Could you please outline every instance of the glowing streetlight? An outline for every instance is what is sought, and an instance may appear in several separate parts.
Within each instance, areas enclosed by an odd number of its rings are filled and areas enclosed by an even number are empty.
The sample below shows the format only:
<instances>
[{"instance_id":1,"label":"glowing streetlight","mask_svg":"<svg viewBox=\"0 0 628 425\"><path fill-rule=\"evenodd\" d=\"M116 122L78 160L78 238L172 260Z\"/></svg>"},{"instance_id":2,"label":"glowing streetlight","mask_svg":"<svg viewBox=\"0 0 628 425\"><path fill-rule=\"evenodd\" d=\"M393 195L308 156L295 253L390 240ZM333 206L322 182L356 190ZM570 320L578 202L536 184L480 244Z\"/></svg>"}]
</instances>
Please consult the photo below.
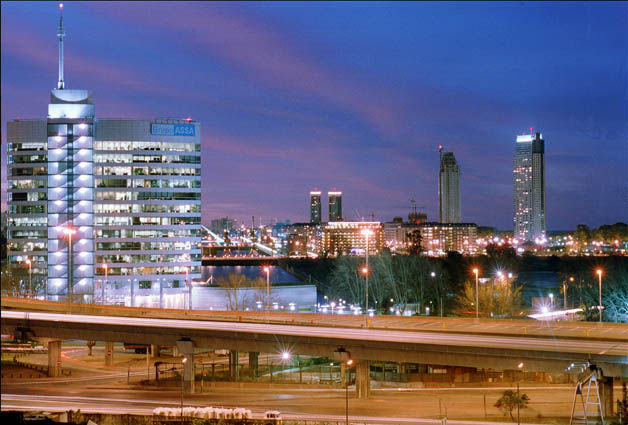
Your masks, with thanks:
<instances>
[{"instance_id":1,"label":"glowing streetlight","mask_svg":"<svg viewBox=\"0 0 628 425\"><path fill-rule=\"evenodd\" d=\"M476 319L479 319L479 296L478 292L479 288L479 280L478 276L479 270L478 268L473 268L473 272L475 275L476 285L476 289L475 293L476 297Z\"/></svg>"},{"instance_id":2,"label":"glowing streetlight","mask_svg":"<svg viewBox=\"0 0 628 425\"><path fill-rule=\"evenodd\" d=\"M270 304L270 288L269 279L270 267L266 266L265 265L263 269L266 274L266 306L267 310Z\"/></svg>"},{"instance_id":3,"label":"glowing streetlight","mask_svg":"<svg viewBox=\"0 0 628 425\"><path fill-rule=\"evenodd\" d=\"M32 297L32 262L31 260L27 258L25 261L29 268L29 296Z\"/></svg>"},{"instance_id":4,"label":"glowing streetlight","mask_svg":"<svg viewBox=\"0 0 628 425\"><path fill-rule=\"evenodd\" d=\"M346 425L349 425L348 404L348 390L349 384L350 372L349 375L345 379L345 392L346 406L345 404L346 410ZM349 359L347 359L345 363L348 369L349 368L350 369L354 362L350 357Z\"/></svg>"},{"instance_id":5,"label":"glowing streetlight","mask_svg":"<svg viewBox=\"0 0 628 425\"><path fill-rule=\"evenodd\" d=\"M284 350L281 354L282 361L287 362L291 360L291 354L289 351Z\"/></svg>"},{"instance_id":6,"label":"glowing streetlight","mask_svg":"<svg viewBox=\"0 0 628 425\"><path fill-rule=\"evenodd\" d=\"M368 229L361 229L361 233L366 239L365 261L366 263L365 270L366 268L365 277L365 313L366 311L365 320L365 327L368 327L368 276L369 278L368 271L369 249L369 236L373 234L372 230Z\"/></svg>"},{"instance_id":7,"label":"glowing streetlight","mask_svg":"<svg viewBox=\"0 0 628 425\"><path fill-rule=\"evenodd\" d=\"M105 281L102 287L102 304L105 304L105 289L108 283L108 266L107 264L103 264L102 267L104 269L105 273Z\"/></svg>"},{"instance_id":8,"label":"glowing streetlight","mask_svg":"<svg viewBox=\"0 0 628 425\"><path fill-rule=\"evenodd\" d=\"M598 308L599 312L599 321L601 324L602 320L602 278L603 270L599 267L596 271L597 276L598 274L599 290L599 304Z\"/></svg>"},{"instance_id":9,"label":"glowing streetlight","mask_svg":"<svg viewBox=\"0 0 628 425\"><path fill-rule=\"evenodd\" d=\"M180 410L181 416L181 420L183 420L183 407L184 387L184 374L185 364L188 360L186 356L182 359L182 363L181 382L181 412Z\"/></svg>"}]
</instances>

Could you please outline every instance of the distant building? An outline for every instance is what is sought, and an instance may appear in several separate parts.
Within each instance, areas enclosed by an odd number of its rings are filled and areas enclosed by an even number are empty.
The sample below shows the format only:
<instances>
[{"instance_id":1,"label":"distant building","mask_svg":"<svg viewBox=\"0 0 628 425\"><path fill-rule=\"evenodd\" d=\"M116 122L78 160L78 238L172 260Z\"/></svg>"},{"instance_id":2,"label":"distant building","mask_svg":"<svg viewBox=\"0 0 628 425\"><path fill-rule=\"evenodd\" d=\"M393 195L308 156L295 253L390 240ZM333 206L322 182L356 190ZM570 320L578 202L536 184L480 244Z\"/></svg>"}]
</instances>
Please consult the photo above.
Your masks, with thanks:
<instances>
[{"instance_id":1,"label":"distant building","mask_svg":"<svg viewBox=\"0 0 628 425\"><path fill-rule=\"evenodd\" d=\"M313 223L293 223L285 228L284 248L286 253L289 255L297 255L302 256L313 255L317 255L321 252L322 232L322 225Z\"/></svg>"},{"instance_id":2,"label":"distant building","mask_svg":"<svg viewBox=\"0 0 628 425\"><path fill-rule=\"evenodd\" d=\"M227 216L222 218L212 220L210 228L211 228L212 232L218 235L221 235L226 232L230 232L236 228L237 228L238 224L237 220Z\"/></svg>"},{"instance_id":3,"label":"distant building","mask_svg":"<svg viewBox=\"0 0 628 425\"><path fill-rule=\"evenodd\" d=\"M411 233L418 230L421 236L421 243L422 251L435 255L443 254L449 251L456 251L466 254L472 254L476 252L477 248L477 225L472 223L438 223L432 222L414 223L412 222L402 223L394 222L383 223L383 229L385 245L393 251L404 251L408 248L411 241Z\"/></svg>"},{"instance_id":4,"label":"distant building","mask_svg":"<svg viewBox=\"0 0 628 425\"><path fill-rule=\"evenodd\" d=\"M316 224L321 223L322 219L321 196L321 191L315 190L310 192L310 223Z\"/></svg>"},{"instance_id":5,"label":"distant building","mask_svg":"<svg viewBox=\"0 0 628 425\"><path fill-rule=\"evenodd\" d=\"M341 221L343 220L342 215L342 192L338 191L328 191L329 213L329 222Z\"/></svg>"},{"instance_id":6,"label":"distant building","mask_svg":"<svg viewBox=\"0 0 628 425\"><path fill-rule=\"evenodd\" d=\"M476 252L477 248L477 225L473 223L423 223L418 226L421 232L423 251L436 255L452 251L468 254L472 254Z\"/></svg>"},{"instance_id":7,"label":"distant building","mask_svg":"<svg viewBox=\"0 0 628 425\"><path fill-rule=\"evenodd\" d=\"M322 240L323 250L332 255L349 254L362 254L366 249L366 237L362 232L366 230L372 232L368 238L368 248L370 254L376 254L380 253L384 246L384 239L383 228L380 222L328 222L323 229L323 236Z\"/></svg>"},{"instance_id":8,"label":"distant building","mask_svg":"<svg viewBox=\"0 0 628 425\"><path fill-rule=\"evenodd\" d=\"M534 134L517 136L513 172L513 202L514 236L521 242L527 241L538 242L545 240L546 232L545 199L545 174L544 141L540 132Z\"/></svg>"},{"instance_id":9,"label":"distant building","mask_svg":"<svg viewBox=\"0 0 628 425\"><path fill-rule=\"evenodd\" d=\"M443 152L441 147L439 180L439 221L442 223L457 223L461 222L460 204L460 171L459 166L452 152Z\"/></svg>"}]
</instances>

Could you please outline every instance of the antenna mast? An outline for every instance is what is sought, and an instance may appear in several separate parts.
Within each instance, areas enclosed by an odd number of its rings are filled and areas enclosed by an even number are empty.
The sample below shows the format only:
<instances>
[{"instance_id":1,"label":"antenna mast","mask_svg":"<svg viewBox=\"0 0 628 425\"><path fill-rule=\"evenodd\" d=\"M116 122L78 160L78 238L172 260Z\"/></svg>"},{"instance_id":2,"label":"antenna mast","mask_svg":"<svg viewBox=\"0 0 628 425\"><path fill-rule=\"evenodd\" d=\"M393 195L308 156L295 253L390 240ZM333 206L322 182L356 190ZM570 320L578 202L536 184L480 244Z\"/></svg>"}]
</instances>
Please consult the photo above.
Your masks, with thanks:
<instances>
[{"instance_id":1,"label":"antenna mast","mask_svg":"<svg viewBox=\"0 0 628 425\"><path fill-rule=\"evenodd\" d=\"M64 62L63 53L63 40L65 33L63 26L63 18L62 14L63 10L63 3L60 3L59 6L60 13L58 33L59 41L59 78L57 88L60 89L64 89L64 67L63 60Z\"/></svg>"}]
</instances>

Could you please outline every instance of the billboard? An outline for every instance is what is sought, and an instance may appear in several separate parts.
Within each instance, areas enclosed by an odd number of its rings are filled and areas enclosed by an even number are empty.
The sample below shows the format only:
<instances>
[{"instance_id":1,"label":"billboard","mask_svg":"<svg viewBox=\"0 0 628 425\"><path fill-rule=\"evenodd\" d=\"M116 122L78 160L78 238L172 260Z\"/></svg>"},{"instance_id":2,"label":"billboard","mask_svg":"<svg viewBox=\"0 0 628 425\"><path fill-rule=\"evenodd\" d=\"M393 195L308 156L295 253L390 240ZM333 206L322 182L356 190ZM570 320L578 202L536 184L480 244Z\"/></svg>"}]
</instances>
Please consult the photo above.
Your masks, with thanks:
<instances>
[{"instance_id":1,"label":"billboard","mask_svg":"<svg viewBox=\"0 0 628 425\"><path fill-rule=\"evenodd\" d=\"M195 137L195 126L190 124L173 124L151 123L151 135L160 136L188 136Z\"/></svg>"}]
</instances>

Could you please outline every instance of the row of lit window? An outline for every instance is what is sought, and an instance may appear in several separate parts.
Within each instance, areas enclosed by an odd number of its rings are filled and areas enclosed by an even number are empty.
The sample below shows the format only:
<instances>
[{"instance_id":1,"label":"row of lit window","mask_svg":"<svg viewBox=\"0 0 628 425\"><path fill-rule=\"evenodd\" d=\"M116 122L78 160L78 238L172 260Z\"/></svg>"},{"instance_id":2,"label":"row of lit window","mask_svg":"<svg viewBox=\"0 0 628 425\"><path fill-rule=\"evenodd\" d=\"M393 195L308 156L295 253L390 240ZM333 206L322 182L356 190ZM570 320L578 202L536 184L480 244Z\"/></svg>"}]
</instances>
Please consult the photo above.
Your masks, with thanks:
<instances>
[{"instance_id":1,"label":"row of lit window","mask_svg":"<svg viewBox=\"0 0 628 425\"><path fill-rule=\"evenodd\" d=\"M95 195L95 200L122 201L135 201L158 200L201 200L201 194L197 192L134 192L112 191L97 191Z\"/></svg>"},{"instance_id":2,"label":"row of lit window","mask_svg":"<svg viewBox=\"0 0 628 425\"><path fill-rule=\"evenodd\" d=\"M115 188L113 187L122 188L180 188L185 189L196 188L200 188L201 184L200 180L189 180L151 179L95 179L95 187L100 188Z\"/></svg>"},{"instance_id":3,"label":"row of lit window","mask_svg":"<svg viewBox=\"0 0 628 425\"><path fill-rule=\"evenodd\" d=\"M174 205L166 204L167 205L159 204L96 204L94 207L94 213L112 214L123 213L201 213L201 204L178 204Z\"/></svg>"},{"instance_id":4,"label":"row of lit window","mask_svg":"<svg viewBox=\"0 0 628 425\"><path fill-rule=\"evenodd\" d=\"M200 144L188 143L156 142L149 142L145 141L139 142L120 142L98 141L94 143L94 150L113 151L130 151L134 150L167 151L198 152L202 149Z\"/></svg>"},{"instance_id":5,"label":"row of lit window","mask_svg":"<svg viewBox=\"0 0 628 425\"><path fill-rule=\"evenodd\" d=\"M97 238L125 238L123 239L132 238L185 238L200 237L200 229L195 229L178 228L174 229L100 229L96 229L96 234Z\"/></svg>"},{"instance_id":6,"label":"row of lit window","mask_svg":"<svg viewBox=\"0 0 628 425\"><path fill-rule=\"evenodd\" d=\"M163 226L178 225L196 225L200 224L200 216L190 217L142 217L108 216L98 216L94 218L94 225L97 226L103 225L110 226L128 226L159 225Z\"/></svg>"},{"instance_id":7,"label":"row of lit window","mask_svg":"<svg viewBox=\"0 0 628 425\"><path fill-rule=\"evenodd\" d=\"M167 176L201 176L201 168L178 167L156 166L147 167L113 166L96 166L94 169L94 175L101 176L152 176L162 175Z\"/></svg>"}]
</instances>

